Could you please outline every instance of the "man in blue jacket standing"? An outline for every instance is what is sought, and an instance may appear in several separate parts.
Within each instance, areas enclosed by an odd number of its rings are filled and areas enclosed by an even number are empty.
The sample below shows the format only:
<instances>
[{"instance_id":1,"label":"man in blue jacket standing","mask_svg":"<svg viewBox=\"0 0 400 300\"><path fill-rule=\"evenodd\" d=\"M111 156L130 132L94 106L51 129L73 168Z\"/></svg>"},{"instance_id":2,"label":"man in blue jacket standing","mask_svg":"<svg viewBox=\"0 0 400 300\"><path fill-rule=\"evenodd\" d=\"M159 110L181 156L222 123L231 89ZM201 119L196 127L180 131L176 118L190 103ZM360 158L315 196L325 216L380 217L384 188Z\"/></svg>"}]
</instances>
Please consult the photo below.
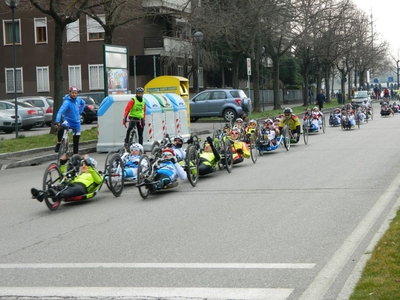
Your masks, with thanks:
<instances>
[{"instance_id":1,"label":"man in blue jacket standing","mask_svg":"<svg viewBox=\"0 0 400 300\"><path fill-rule=\"evenodd\" d=\"M58 152L60 148L60 143L62 139L64 132L66 126L72 129L73 137L73 153L78 155L79 147L79 142L81 131L80 116L84 109L85 105L85 101L78 97L78 87L70 87L69 94L64 96L63 103L58 112L56 117L54 126L57 130L58 127L57 138L57 143L55 147L55 152ZM63 117L63 121L60 126L61 117Z\"/></svg>"}]
</instances>

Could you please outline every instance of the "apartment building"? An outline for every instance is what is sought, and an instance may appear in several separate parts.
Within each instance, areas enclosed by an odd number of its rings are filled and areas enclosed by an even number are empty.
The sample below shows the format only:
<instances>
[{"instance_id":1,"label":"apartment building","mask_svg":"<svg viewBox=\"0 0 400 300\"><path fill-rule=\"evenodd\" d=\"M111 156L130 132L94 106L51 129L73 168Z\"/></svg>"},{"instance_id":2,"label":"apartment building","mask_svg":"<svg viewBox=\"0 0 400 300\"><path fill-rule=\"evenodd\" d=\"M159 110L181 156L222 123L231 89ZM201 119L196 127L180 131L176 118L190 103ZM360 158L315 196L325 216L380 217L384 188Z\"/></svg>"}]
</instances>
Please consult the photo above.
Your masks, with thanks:
<instances>
[{"instance_id":1,"label":"apartment building","mask_svg":"<svg viewBox=\"0 0 400 300\"><path fill-rule=\"evenodd\" d=\"M140 25L136 24L122 29L117 28L113 36L113 44L128 47L129 61L129 89L134 91L136 86L143 86L154 77L162 75L174 75L187 77L191 72L193 46L191 39L192 33L185 14L191 14L191 5L186 5L187 0L161 1L142 0L143 9L151 9L158 12L156 17L142 20ZM54 22L52 18L35 9L27 11L16 7L15 11L16 47L16 80L17 96L35 95L48 96L53 96L54 70ZM64 33L63 60L64 88L66 92L69 86L76 86L83 92L104 90L103 46L104 42L104 30L95 20L83 14L79 20L68 25ZM0 76L0 99L14 98L13 30L12 15L10 9L4 11L0 14L2 30L1 30L3 45L0 46ZM201 80L200 87L203 85Z\"/></svg>"}]
</instances>

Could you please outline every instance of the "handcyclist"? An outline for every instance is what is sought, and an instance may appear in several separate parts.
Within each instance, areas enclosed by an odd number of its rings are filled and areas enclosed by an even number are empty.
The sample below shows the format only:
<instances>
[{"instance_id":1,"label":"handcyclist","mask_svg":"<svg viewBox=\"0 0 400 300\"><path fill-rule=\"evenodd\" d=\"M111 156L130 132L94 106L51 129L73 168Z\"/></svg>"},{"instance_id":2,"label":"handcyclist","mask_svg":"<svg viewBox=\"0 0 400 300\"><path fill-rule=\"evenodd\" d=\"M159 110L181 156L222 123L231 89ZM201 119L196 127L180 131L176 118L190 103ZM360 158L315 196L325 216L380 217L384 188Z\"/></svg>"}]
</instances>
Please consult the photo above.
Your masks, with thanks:
<instances>
[{"instance_id":1,"label":"handcyclist","mask_svg":"<svg viewBox=\"0 0 400 300\"><path fill-rule=\"evenodd\" d=\"M136 178L137 174L138 167L138 163L143 153L143 147L140 143L135 143L130 146L130 153L126 158L124 162L124 174L125 178Z\"/></svg>"},{"instance_id":2,"label":"handcyclist","mask_svg":"<svg viewBox=\"0 0 400 300\"><path fill-rule=\"evenodd\" d=\"M233 161L233 165L238 163L243 162L243 158L249 158L251 157L248 145L246 143L239 140L240 134L238 129L237 128L233 128L230 133L229 137L232 142Z\"/></svg>"},{"instance_id":3,"label":"handcyclist","mask_svg":"<svg viewBox=\"0 0 400 300\"><path fill-rule=\"evenodd\" d=\"M204 148L199 157L199 175L203 175L208 174L214 172L215 168L214 167L220 160L220 155L215 147L213 143L213 139L209 136L208 136L204 144Z\"/></svg>"},{"instance_id":4,"label":"handcyclist","mask_svg":"<svg viewBox=\"0 0 400 300\"><path fill-rule=\"evenodd\" d=\"M127 104L125 108L122 124L126 127L126 122L127 124L129 118L129 124L124 142L124 145L127 151L129 151L129 137L132 130L136 127L138 134L138 140L139 144L143 145L143 133L145 125L146 105L145 99L143 98L144 90L141 86L136 89L136 94Z\"/></svg>"},{"instance_id":5,"label":"handcyclist","mask_svg":"<svg viewBox=\"0 0 400 300\"><path fill-rule=\"evenodd\" d=\"M58 205L61 200L66 198L77 197L76 201L82 200L77 196L82 196L96 191L99 185L103 182L103 178L96 169L97 163L93 158L90 158L87 154L82 158L78 155L74 155L72 158L72 163L76 169L80 169L80 173L70 181L69 185L64 190L64 187L60 185L55 185L47 191L31 188L32 198L36 199L40 202L42 202L46 192L49 198L58 198ZM63 155L60 160L60 168L61 172L65 172L67 167L66 164L68 160L67 156Z\"/></svg>"},{"instance_id":6,"label":"handcyclist","mask_svg":"<svg viewBox=\"0 0 400 300\"><path fill-rule=\"evenodd\" d=\"M54 150L55 152L59 152L65 128L68 127L72 129L73 135L73 153L77 154L79 150L79 143L81 131L80 115L81 115L85 107L85 101L78 97L78 87L69 87L69 94L65 95L63 102L57 114L55 121L54 128L58 129L57 134L57 143ZM60 124L62 116L64 121Z\"/></svg>"},{"instance_id":7,"label":"handcyclist","mask_svg":"<svg viewBox=\"0 0 400 300\"><path fill-rule=\"evenodd\" d=\"M297 143L300 139L300 135L301 131L300 127L301 127L300 119L294 114L293 113L292 109L288 107L287 106L284 110L284 116L280 119L279 128L279 132L283 133L282 132L282 130L285 125L287 125L289 130L291 130L293 135L293 139L297 141Z\"/></svg>"},{"instance_id":8,"label":"handcyclist","mask_svg":"<svg viewBox=\"0 0 400 300\"><path fill-rule=\"evenodd\" d=\"M178 135L174 137L173 144L173 149L175 153L176 159L177 157L178 162L185 160L186 156L186 152L185 149L182 148L184 141L182 136Z\"/></svg>"}]
</instances>

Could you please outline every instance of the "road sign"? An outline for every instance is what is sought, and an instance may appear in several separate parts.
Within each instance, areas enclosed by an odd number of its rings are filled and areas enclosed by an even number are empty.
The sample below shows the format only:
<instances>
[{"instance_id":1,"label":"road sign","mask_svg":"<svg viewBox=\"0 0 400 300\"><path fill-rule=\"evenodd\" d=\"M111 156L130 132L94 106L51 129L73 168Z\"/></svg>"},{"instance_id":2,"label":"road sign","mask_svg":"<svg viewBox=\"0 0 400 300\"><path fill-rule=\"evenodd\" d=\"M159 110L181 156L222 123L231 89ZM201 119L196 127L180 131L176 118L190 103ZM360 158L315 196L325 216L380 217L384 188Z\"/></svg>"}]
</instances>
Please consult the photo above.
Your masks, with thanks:
<instances>
[{"instance_id":1,"label":"road sign","mask_svg":"<svg viewBox=\"0 0 400 300\"><path fill-rule=\"evenodd\" d=\"M388 82L393 82L393 77L388 77Z\"/></svg>"},{"instance_id":2,"label":"road sign","mask_svg":"<svg viewBox=\"0 0 400 300\"><path fill-rule=\"evenodd\" d=\"M251 75L251 58L247 58L247 75Z\"/></svg>"},{"instance_id":3,"label":"road sign","mask_svg":"<svg viewBox=\"0 0 400 300\"><path fill-rule=\"evenodd\" d=\"M378 78L374 78L373 82L375 83L379 83L379 82Z\"/></svg>"}]
</instances>

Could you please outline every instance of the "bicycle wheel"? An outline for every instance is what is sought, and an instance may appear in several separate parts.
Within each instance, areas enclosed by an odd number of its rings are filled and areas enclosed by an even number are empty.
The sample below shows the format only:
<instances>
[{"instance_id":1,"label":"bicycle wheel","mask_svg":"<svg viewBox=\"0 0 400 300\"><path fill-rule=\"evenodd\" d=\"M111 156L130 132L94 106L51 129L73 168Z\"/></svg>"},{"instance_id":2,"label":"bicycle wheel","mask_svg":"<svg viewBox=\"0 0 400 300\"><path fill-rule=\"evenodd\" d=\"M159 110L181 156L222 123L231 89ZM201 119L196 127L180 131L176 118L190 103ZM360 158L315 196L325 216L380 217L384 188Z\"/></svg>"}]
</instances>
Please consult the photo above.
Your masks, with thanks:
<instances>
[{"instance_id":1,"label":"bicycle wheel","mask_svg":"<svg viewBox=\"0 0 400 300\"><path fill-rule=\"evenodd\" d=\"M359 129L360 129L360 125L361 121L358 112L356 115L356 124L358 128Z\"/></svg>"},{"instance_id":2,"label":"bicycle wheel","mask_svg":"<svg viewBox=\"0 0 400 300\"><path fill-rule=\"evenodd\" d=\"M374 114L373 109L371 106L370 113L371 120L373 120L373 116Z\"/></svg>"},{"instance_id":3,"label":"bicycle wheel","mask_svg":"<svg viewBox=\"0 0 400 300\"><path fill-rule=\"evenodd\" d=\"M326 123L325 116L322 116L322 127L323 133L325 133L326 125Z\"/></svg>"},{"instance_id":4,"label":"bicycle wheel","mask_svg":"<svg viewBox=\"0 0 400 300\"><path fill-rule=\"evenodd\" d=\"M44 174L43 181L43 189L44 191L48 191L49 189L54 187L54 185L60 183L63 177L63 176L59 167L57 163L51 163L46 169ZM53 211L59 208L60 204L60 200L59 198L53 199L55 198L50 198L47 193L45 193L44 198L46 205L47 206L49 210Z\"/></svg>"},{"instance_id":5,"label":"bicycle wheel","mask_svg":"<svg viewBox=\"0 0 400 300\"><path fill-rule=\"evenodd\" d=\"M150 191L149 186L145 184L145 179L151 179L152 177L152 169L149 157L146 155L142 155L142 156L139 161L138 165L137 176L137 186L139 190L139 193L143 199L146 199L150 193Z\"/></svg>"},{"instance_id":6,"label":"bicycle wheel","mask_svg":"<svg viewBox=\"0 0 400 300\"><path fill-rule=\"evenodd\" d=\"M256 138L254 134L252 134L250 138L250 143L249 145L251 158L254 164L255 162L256 164L258 153L256 145Z\"/></svg>"},{"instance_id":7,"label":"bicycle wheel","mask_svg":"<svg viewBox=\"0 0 400 300\"><path fill-rule=\"evenodd\" d=\"M132 129L130 136L129 143L129 145L133 144L138 143L138 134L137 127L135 127L139 124L135 124L137 125Z\"/></svg>"},{"instance_id":8,"label":"bicycle wheel","mask_svg":"<svg viewBox=\"0 0 400 300\"><path fill-rule=\"evenodd\" d=\"M121 194L123 190L124 186L124 164L119 154L115 153L110 157L107 172L107 185L115 197L119 197Z\"/></svg>"},{"instance_id":9,"label":"bicycle wheel","mask_svg":"<svg viewBox=\"0 0 400 300\"><path fill-rule=\"evenodd\" d=\"M233 153L231 143L229 139L226 139L223 145L222 153L221 157L222 155L223 162L228 173L231 173L233 166Z\"/></svg>"},{"instance_id":10,"label":"bicycle wheel","mask_svg":"<svg viewBox=\"0 0 400 300\"><path fill-rule=\"evenodd\" d=\"M284 138L283 139L284 145L287 151L289 151L290 147L290 135L289 130L286 125L282 130L282 134Z\"/></svg>"},{"instance_id":11,"label":"bicycle wheel","mask_svg":"<svg viewBox=\"0 0 400 300\"><path fill-rule=\"evenodd\" d=\"M68 138L63 138L61 141L59 150L57 156L57 164L60 164L60 159L64 154L68 154L69 152L69 142Z\"/></svg>"},{"instance_id":12,"label":"bicycle wheel","mask_svg":"<svg viewBox=\"0 0 400 300\"><path fill-rule=\"evenodd\" d=\"M186 158L185 160L187 177L192 186L195 187L197 183L199 175L199 169L198 171L199 165L199 158L198 154L194 145L189 145L187 150L186 153Z\"/></svg>"},{"instance_id":13,"label":"bicycle wheel","mask_svg":"<svg viewBox=\"0 0 400 300\"><path fill-rule=\"evenodd\" d=\"M303 129L303 139L305 144L307 145L308 143L309 131L309 127L307 126L306 125Z\"/></svg>"}]
</instances>

